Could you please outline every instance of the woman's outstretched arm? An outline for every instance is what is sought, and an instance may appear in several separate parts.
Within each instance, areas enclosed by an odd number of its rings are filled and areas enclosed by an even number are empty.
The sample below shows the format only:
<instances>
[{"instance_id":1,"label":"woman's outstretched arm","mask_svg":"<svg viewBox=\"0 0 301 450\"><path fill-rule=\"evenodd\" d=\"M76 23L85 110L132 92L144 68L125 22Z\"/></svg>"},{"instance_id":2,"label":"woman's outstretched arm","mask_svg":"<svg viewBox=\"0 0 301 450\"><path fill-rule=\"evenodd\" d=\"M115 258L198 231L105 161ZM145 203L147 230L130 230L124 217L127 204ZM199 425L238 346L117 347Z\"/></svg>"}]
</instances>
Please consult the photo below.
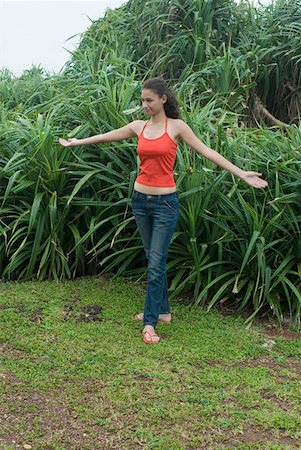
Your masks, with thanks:
<instances>
[{"instance_id":1,"label":"woman's outstretched arm","mask_svg":"<svg viewBox=\"0 0 301 450\"><path fill-rule=\"evenodd\" d=\"M260 178L262 174L257 172L245 171L240 168L229 161L217 152L213 150L207 146L197 137L189 126L183 121L179 119L178 136L182 140L196 151L209 160L213 162L222 168L239 177L248 184L253 187L260 188L266 187L268 185L267 181Z\"/></svg>"},{"instance_id":2,"label":"woman's outstretched arm","mask_svg":"<svg viewBox=\"0 0 301 450\"><path fill-rule=\"evenodd\" d=\"M121 128L102 134L92 136L87 138L81 139L71 138L67 140L59 138L59 143L65 147L70 147L84 145L89 145L98 144L103 142L107 142L120 141L134 137L136 137L139 129L140 129L142 121L136 121L132 122Z\"/></svg>"}]
</instances>

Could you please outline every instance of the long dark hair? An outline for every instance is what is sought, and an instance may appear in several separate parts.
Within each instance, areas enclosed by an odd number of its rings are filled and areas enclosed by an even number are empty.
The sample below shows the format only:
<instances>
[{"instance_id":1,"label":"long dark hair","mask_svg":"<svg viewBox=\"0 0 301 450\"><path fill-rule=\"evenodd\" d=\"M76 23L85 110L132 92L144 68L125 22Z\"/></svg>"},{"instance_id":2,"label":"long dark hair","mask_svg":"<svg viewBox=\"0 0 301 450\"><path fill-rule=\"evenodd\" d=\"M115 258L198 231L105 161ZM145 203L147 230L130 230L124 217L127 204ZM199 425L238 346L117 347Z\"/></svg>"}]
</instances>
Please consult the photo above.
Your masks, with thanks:
<instances>
[{"instance_id":1,"label":"long dark hair","mask_svg":"<svg viewBox=\"0 0 301 450\"><path fill-rule=\"evenodd\" d=\"M164 103L164 108L166 116L172 118L177 119L180 115L179 108L179 104L174 93L168 86L166 82L160 77L155 77L157 78L153 78L146 80L143 84L142 89L147 89L151 90L155 93L161 97L166 94L167 100L165 104Z\"/></svg>"}]
</instances>

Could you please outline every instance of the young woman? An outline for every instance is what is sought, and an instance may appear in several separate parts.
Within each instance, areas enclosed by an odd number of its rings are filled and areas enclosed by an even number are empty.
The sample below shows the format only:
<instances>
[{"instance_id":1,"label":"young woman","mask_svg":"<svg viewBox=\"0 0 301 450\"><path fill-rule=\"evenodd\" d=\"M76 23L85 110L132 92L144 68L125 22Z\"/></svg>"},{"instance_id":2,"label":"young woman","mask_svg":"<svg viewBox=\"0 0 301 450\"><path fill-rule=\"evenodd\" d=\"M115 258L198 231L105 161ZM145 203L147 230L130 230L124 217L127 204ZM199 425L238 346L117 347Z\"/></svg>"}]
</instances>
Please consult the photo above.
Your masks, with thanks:
<instances>
[{"instance_id":1,"label":"young woman","mask_svg":"<svg viewBox=\"0 0 301 450\"><path fill-rule=\"evenodd\" d=\"M237 176L251 186L257 188L263 188L267 186L267 182L261 178L261 173L244 171L201 142L186 123L179 119L179 110L177 101L174 94L168 87L164 80L160 78L153 78L144 82L141 97L144 110L149 117L148 121L136 120L121 128L102 134L83 139L72 138L67 140L59 139L60 144L66 147L96 144L138 137L138 145L137 150L140 160L140 172L135 182L132 200L132 208L148 262L148 275L146 297L144 312L136 315L134 319L144 321L143 338L145 343L154 344L159 342L160 338L155 332L156 322L169 323L171 319L166 272L166 263L169 245L177 223L179 214L179 205L173 173L178 142L182 140L200 154L224 169Z\"/></svg>"}]
</instances>

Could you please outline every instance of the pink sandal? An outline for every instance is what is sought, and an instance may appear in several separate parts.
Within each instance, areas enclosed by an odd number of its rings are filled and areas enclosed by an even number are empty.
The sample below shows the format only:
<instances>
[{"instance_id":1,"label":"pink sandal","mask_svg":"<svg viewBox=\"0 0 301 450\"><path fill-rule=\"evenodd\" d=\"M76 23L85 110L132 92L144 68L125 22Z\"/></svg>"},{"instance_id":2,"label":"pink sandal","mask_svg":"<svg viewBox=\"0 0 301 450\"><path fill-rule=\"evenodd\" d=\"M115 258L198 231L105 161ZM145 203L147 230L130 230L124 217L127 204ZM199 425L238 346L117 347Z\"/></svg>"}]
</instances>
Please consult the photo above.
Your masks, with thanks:
<instances>
[{"instance_id":1,"label":"pink sandal","mask_svg":"<svg viewBox=\"0 0 301 450\"><path fill-rule=\"evenodd\" d=\"M151 334L151 333L147 331L143 331L142 334L143 332L143 341L148 344L156 344L160 342L160 337L156 334ZM154 337L158 337L159 339L154 341L153 338ZM146 335L148 334L150 337L150 339L147 339Z\"/></svg>"}]
</instances>

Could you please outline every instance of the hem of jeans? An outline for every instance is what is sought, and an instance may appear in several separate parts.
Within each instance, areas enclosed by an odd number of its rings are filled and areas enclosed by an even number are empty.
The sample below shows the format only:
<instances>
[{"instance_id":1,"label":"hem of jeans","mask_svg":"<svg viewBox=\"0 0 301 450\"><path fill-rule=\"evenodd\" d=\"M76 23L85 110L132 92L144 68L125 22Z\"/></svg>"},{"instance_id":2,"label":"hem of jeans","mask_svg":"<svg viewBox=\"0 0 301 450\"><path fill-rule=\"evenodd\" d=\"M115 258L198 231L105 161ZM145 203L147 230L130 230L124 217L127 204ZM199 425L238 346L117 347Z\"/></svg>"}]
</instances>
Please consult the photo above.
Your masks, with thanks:
<instances>
[{"instance_id":1,"label":"hem of jeans","mask_svg":"<svg viewBox=\"0 0 301 450\"><path fill-rule=\"evenodd\" d=\"M147 323L143 322L143 324L144 326L149 325L154 327L158 324L157 323L153 324L154 323Z\"/></svg>"}]
</instances>

